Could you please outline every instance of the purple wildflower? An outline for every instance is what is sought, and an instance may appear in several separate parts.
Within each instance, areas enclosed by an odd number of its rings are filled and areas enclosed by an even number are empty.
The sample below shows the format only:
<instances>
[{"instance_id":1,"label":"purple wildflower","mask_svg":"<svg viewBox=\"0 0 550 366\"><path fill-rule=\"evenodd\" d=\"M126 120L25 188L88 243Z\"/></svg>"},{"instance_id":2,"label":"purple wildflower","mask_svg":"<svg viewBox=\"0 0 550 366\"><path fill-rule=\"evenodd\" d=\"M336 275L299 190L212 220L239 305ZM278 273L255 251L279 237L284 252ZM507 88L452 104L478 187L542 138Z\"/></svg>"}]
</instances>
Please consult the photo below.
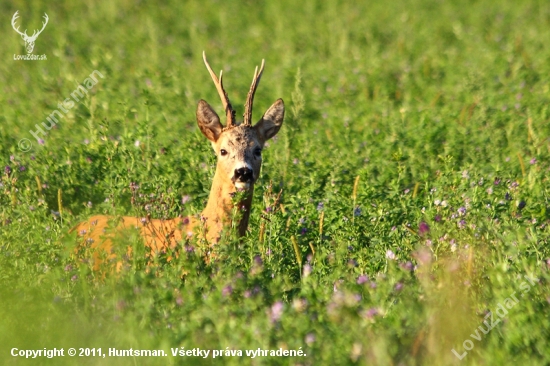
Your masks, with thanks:
<instances>
[{"instance_id":1,"label":"purple wildflower","mask_svg":"<svg viewBox=\"0 0 550 366\"><path fill-rule=\"evenodd\" d=\"M7 175L9 175L13 172L12 171L11 167L7 165L4 170Z\"/></svg>"},{"instance_id":2,"label":"purple wildflower","mask_svg":"<svg viewBox=\"0 0 550 366\"><path fill-rule=\"evenodd\" d=\"M434 221L439 222L441 222L442 218L441 215L436 215L434 219Z\"/></svg>"},{"instance_id":3,"label":"purple wildflower","mask_svg":"<svg viewBox=\"0 0 550 366\"><path fill-rule=\"evenodd\" d=\"M458 223L458 227L461 229L465 227L466 225L466 224L465 220L460 220Z\"/></svg>"},{"instance_id":4,"label":"purple wildflower","mask_svg":"<svg viewBox=\"0 0 550 366\"><path fill-rule=\"evenodd\" d=\"M432 258L431 252L429 250L425 249L422 249L417 252L416 252L415 256L417 260L420 265L426 265L430 263Z\"/></svg>"},{"instance_id":5,"label":"purple wildflower","mask_svg":"<svg viewBox=\"0 0 550 366\"><path fill-rule=\"evenodd\" d=\"M305 343L309 346L311 346L316 340L316 336L312 333L308 333L305 338Z\"/></svg>"},{"instance_id":6,"label":"purple wildflower","mask_svg":"<svg viewBox=\"0 0 550 366\"><path fill-rule=\"evenodd\" d=\"M188 195L184 195L181 200L181 203L184 204L185 204L191 200L191 197Z\"/></svg>"},{"instance_id":7,"label":"purple wildflower","mask_svg":"<svg viewBox=\"0 0 550 366\"><path fill-rule=\"evenodd\" d=\"M320 211L324 209L324 204L323 202L319 202L317 206L317 210Z\"/></svg>"},{"instance_id":8,"label":"purple wildflower","mask_svg":"<svg viewBox=\"0 0 550 366\"><path fill-rule=\"evenodd\" d=\"M360 216L362 213L362 211L360 207L358 205L354 210L353 215L356 216Z\"/></svg>"},{"instance_id":9,"label":"purple wildflower","mask_svg":"<svg viewBox=\"0 0 550 366\"><path fill-rule=\"evenodd\" d=\"M407 271L411 271L413 269L413 265L411 261L408 261L405 263L400 264L400 267L405 270Z\"/></svg>"},{"instance_id":10,"label":"purple wildflower","mask_svg":"<svg viewBox=\"0 0 550 366\"><path fill-rule=\"evenodd\" d=\"M392 260L394 260L396 258L395 253L391 250L388 249L386 252L386 258Z\"/></svg>"},{"instance_id":11,"label":"purple wildflower","mask_svg":"<svg viewBox=\"0 0 550 366\"><path fill-rule=\"evenodd\" d=\"M272 323L278 322L281 318L283 314L284 305L282 301L276 301L271 307L269 311L269 317Z\"/></svg>"},{"instance_id":12,"label":"purple wildflower","mask_svg":"<svg viewBox=\"0 0 550 366\"><path fill-rule=\"evenodd\" d=\"M458 209L458 213L462 216L464 216L466 212L466 208L463 206Z\"/></svg>"},{"instance_id":13,"label":"purple wildflower","mask_svg":"<svg viewBox=\"0 0 550 366\"><path fill-rule=\"evenodd\" d=\"M537 163L537 159L536 158L532 158L530 161L530 164L533 165Z\"/></svg>"},{"instance_id":14,"label":"purple wildflower","mask_svg":"<svg viewBox=\"0 0 550 366\"><path fill-rule=\"evenodd\" d=\"M420 236L423 236L429 233L430 229L429 225L425 222L421 222L419 225L419 227L418 231Z\"/></svg>"},{"instance_id":15,"label":"purple wildflower","mask_svg":"<svg viewBox=\"0 0 550 366\"><path fill-rule=\"evenodd\" d=\"M368 277L365 275L361 275L357 278L356 283L360 285L361 285L367 282L368 281Z\"/></svg>"},{"instance_id":16,"label":"purple wildflower","mask_svg":"<svg viewBox=\"0 0 550 366\"><path fill-rule=\"evenodd\" d=\"M233 287L230 285L226 285L222 290L222 296L227 297L231 295L233 291Z\"/></svg>"},{"instance_id":17,"label":"purple wildflower","mask_svg":"<svg viewBox=\"0 0 550 366\"><path fill-rule=\"evenodd\" d=\"M404 285L400 282L398 282L395 286L394 288L396 292L398 292L402 290L403 286Z\"/></svg>"},{"instance_id":18,"label":"purple wildflower","mask_svg":"<svg viewBox=\"0 0 550 366\"><path fill-rule=\"evenodd\" d=\"M363 311L363 316L368 319L372 319L373 318L377 315L378 315L378 310L375 308L370 308L370 309L364 312Z\"/></svg>"}]
</instances>

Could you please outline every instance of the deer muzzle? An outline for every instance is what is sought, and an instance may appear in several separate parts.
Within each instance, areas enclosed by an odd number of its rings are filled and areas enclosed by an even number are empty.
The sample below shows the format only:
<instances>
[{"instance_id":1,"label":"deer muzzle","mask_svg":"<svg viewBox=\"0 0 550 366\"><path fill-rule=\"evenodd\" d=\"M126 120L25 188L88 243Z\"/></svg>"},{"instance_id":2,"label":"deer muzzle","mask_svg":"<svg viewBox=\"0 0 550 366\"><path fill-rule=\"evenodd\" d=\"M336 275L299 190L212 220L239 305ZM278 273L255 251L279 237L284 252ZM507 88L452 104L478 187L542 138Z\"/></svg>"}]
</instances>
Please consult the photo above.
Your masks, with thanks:
<instances>
[{"instance_id":1,"label":"deer muzzle","mask_svg":"<svg viewBox=\"0 0 550 366\"><path fill-rule=\"evenodd\" d=\"M253 182L254 181L254 177L253 170L247 167L240 167L242 168L235 169L233 179L233 181L237 189L248 189Z\"/></svg>"}]
</instances>

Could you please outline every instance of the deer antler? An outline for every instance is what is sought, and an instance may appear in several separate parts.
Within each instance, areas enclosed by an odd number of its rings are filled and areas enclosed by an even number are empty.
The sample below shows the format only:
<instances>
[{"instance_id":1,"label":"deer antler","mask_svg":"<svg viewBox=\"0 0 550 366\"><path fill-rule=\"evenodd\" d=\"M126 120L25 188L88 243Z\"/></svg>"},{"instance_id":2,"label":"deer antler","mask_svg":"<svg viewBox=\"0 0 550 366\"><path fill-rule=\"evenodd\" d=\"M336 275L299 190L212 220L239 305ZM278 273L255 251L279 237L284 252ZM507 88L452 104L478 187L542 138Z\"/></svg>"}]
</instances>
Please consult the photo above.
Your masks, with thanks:
<instances>
[{"instance_id":1,"label":"deer antler","mask_svg":"<svg viewBox=\"0 0 550 366\"><path fill-rule=\"evenodd\" d=\"M235 113L230 102L227 94L223 87L223 83L222 79L223 75L223 71L224 70L220 71L220 75L219 80L210 66L206 59L205 53L203 50L203 59L206 66L213 80L218 92L222 102L224 110L226 114L227 122L227 127L231 127L235 126Z\"/></svg>"},{"instance_id":2,"label":"deer antler","mask_svg":"<svg viewBox=\"0 0 550 366\"><path fill-rule=\"evenodd\" d=\"M259 72L258 71L258 67L256 66L251 86L246 100L244 118L243 125L251 125L253 101L255 92L258 85L259 84L264 67L265 61L263 58Z\"/></svg>"},{"instance_id":3,"label":"deer antler","mask_svg":"<svg viewBox=\"0 0 550 366\"><path fill-rule=\"evenodd\" d=\"M37 32L36 30L34 31L32 36L30 38L36 39L40 33L44 30L47 24L49 19L46 13L45 14L44 16L45 22L43 22L43 26L41 30Z\"/></svg>"},{"instance_id":4,"label":"deer antler","mask_svg":"<svg viewBox=\"0 0 550 366\"><path fill-rule=\"evenodd\" d=\"M19 16L18 15L18 11L16 11L12 18L11 24L13 28L16 32L22 36L27 37L26 31L26 29L24 33L23 33L19 31L19 27L16 28L16 20L17 20Z\"/></svg>"}]
</instances>

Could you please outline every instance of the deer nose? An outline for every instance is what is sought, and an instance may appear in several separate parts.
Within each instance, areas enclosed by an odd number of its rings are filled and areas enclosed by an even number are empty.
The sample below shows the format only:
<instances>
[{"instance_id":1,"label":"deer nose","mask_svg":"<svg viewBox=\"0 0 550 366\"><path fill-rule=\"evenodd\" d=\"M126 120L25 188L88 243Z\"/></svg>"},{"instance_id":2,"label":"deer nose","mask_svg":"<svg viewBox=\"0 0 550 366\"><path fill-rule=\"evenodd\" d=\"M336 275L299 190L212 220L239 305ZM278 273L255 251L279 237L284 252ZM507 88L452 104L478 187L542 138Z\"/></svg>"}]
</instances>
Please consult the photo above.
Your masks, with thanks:
<instances>
[{"instance_id":1,"label":"deer nose","mask_svg":"<svg viewBox=\"0 0 550 366\"><path fill-rule=\"evenodd\" d=\"M253 174L252 170L246 167L241 167L243 168L235 169L235 180L237 180L243 182L248 182L252 181L253 175Z\"/></svg>"}]
</instances>

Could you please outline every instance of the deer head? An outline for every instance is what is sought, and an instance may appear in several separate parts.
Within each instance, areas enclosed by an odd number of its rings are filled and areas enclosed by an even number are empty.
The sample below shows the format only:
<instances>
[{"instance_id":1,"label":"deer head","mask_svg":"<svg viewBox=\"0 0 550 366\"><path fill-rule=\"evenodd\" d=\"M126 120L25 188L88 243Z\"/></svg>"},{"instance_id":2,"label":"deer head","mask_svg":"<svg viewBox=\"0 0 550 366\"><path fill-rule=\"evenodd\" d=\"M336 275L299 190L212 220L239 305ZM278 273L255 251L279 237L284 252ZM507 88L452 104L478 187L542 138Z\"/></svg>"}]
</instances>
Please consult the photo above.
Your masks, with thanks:
<instances>
[{"instance_id":1,"label":"deer head","mask_svg":"<svg viewBox=\"0 0 550 366\"><path fill-rule=\"evenodd\" d=\"M35 30L32 35L33 36L28 36L26 32L27 30L23 32L19 31L19 27L16 27L16 21L18 17L18 10L13 16L11 23L13 28L17 33L21 35L25 43L25 46L27 53L31 54L34 48L35 42L38 36L45 28L47 24L49 19L46 12L44 16L45 21L41 30L39 31Z\"/></svg>"},{"instance_id":2,"label":"deer head","mask_svg":"<svg viewBox=\"0 0 550 366\"><path fill-rule=\"evenodd\" d=\"M259 176L262 159L262 152L265 142L277 134L283 122L284 114L284 104L282 99L278 99L265 113L258 123L251 126L252 110L254 95L262 74L264 66L263 59L260 69L256 68L245 106L244 121L238 125L235 121L235 112L224 89L222 79L224 73L220 71L220 79L215 75L207 61L203 51L203 60L215 84L223 105L226 117L226 127L222 125L219 117L210 105L204 100L199 101L196 114L198 125L201 131L211 142L218 159L216 170L217 177L225 184L233 185L236 190L250 190Z\"/></svg>"}]
</instances>

